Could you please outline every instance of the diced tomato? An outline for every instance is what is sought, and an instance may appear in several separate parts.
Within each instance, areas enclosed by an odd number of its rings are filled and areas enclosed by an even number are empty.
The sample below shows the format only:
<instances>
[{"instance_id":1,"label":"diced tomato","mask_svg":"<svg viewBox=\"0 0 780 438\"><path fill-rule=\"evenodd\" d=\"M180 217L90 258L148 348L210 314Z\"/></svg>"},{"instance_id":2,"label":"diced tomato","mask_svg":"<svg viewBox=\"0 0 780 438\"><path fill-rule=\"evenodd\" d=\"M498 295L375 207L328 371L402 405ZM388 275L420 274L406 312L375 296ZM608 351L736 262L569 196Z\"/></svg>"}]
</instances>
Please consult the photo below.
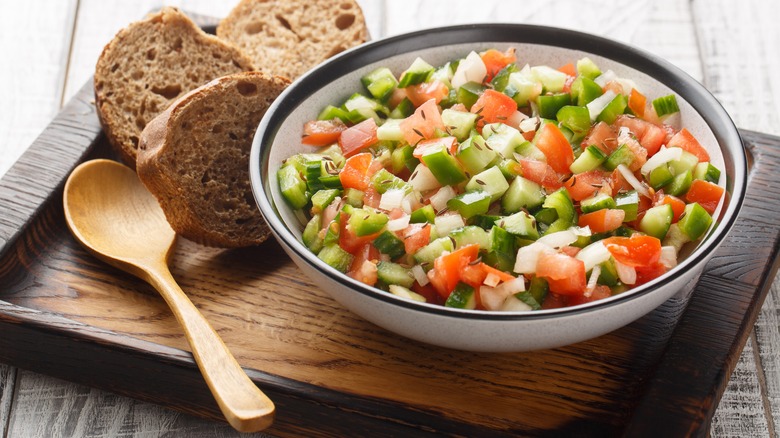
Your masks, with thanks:
<instances>
[{"instance_id":1,"label":"diced tomato","mask_svg":"<svg viewBox=\"0 0 780 438\"><path fill-rule=\"evenodd\" d=\"M569 63L558 68L558 71L560 71L566 74L571 77L577 76L578 73L576 67L573 63Z\"/></svg>"},{"instance_id":2,"label":"diced tomato","mask_svg":"<svg viewBox=\"0 0 780 438\"><path fill-rule=\"evenodd\" d=\"M577 202L590 197L600 190L603 185L609 180L609 175L599 170L594 170L574 175L565 181L563 185L567 190L571 198Z\"/></svg>"},{"instance_id":3,"label":"diced tomato","mask_svg":"<svg viewBox=\"0 0 780 438\"><path fill-rule=\"evenodd\" d=\"M472 243L450 253L437 257L434 261L434 266L432 270L428 272L428 276L434 287L441 296L446 299L455 288L461 279L461 271L469 264L477 259L479 251L479 246Z\"/></svg>"},{"instance_id":4,"label":"diced tomato","mask_svg":"<svg viewBox=\"0 0 780 438\"><path fill-rule=\"evenodd\" d=\"M411 145L415 145L421 140L433 138L437 129L444 131L445 127L436 103L434 99L430 99L417 108L413 114L400 122L400 128L406 141Z\"/></svg>"},{"instance_id":5,"label":"diced tomato","mask_svg":"<svg viewBox=\"0 0 780 438\"><path fill-rule=\"evenodd\" d=\"M490 89L488 89L481 95L471 108L471 112L479 115L477 123L477 129L480 130L484 124L495 123L506 123L509 118L512 117L517 110L517 103L510 97L503 93Z\"/></svg>"},{"instance_id":6,"label":"diced tomato","mask_svg":"<svg viewBox=\"0 0 780 438\"><path fill-rule=\"evenodd\" d=\"M373 245L369 243L359 248L354 254L353 262L346 274L350 277L371 286L375 285L378 280L376 260L379 258L379 253Z\"/></svg>"},{"instance_id":7,"label":"diced tomato","mask_svg":"<svg viewBox=\"0 0 780 438\"><path fill-rule=\"evenodd\" d=\"M667 137L666 131L661 127L657 125L641 119L627 115L621 115L615 120L615 127L625 127L636 136L640 144L646 149L648 157L654 155L666 141Z\"/></svg>"},{"instance_id":8,"label":"diced tomato","mask_svg":"<svg viewBox=\"0 0 780 438\"><path fill-rule=\"evenodd\" d=\"M583 149L588 146L594 145L607 155L611 154L618 147L617 142L617 132L610 126L604 122L599 122L593 126L587 136L583 140L581 144Z\"/></svg>"},{"instance_id":9,"label":"diced tomato","mask_svg":"<svg viewBox=\"0 0 780 438\"><path fill-rule=\"evenodd\" d=\"M463 282L476 289L478 289L483 283L487 275L486 271L480 266L480 263L476 263L474 264L469 264L463 267L460 272L460 278Z\"/></svg>"},{"instance_id":10,"label":"diced tomato","mask_svg":"<svg viewBox=\"0 0 780 438\"><path fill-rule=\"evenodd\" d=\"M610 81L608 81L603 87L604 92L609 91L611 91L617 95L618 94L624 94L624 90L622 85L618 81L614 80Z\"/></svg>"},{"instance_id":11,"label":"diced tomato","mask_svg":"<svg viewBox=\"0 0 780 438\"><path fill-rule=\"evenodd\" d=\"M402 88L396 87L393 91L388 101L388 105L393 109L405 98L407 98L407 93L406 88Z\"/></svg>"},{"instance_id":12,"label":"diced tomato","mask_svg":"<svg viewBox=\"0 0 780 438\"><path fill-rule=\"evenodd\" d=\"M547 159L547 163L557 172L563 174L570 173L570 166L574 160L574 156L572 148L569 142L559 128L555 124L549 123L545 123L536 136L536 145L544 154Z\"/></svg>"},{"instance_id":13,"label":"diced tomato","mask_svg":"<svg viewBox=\"0 0 780 438\"><path fill-rule=\"evenodd\" d=\"M534 130L530 131L521 132L524 139L528 141L532 141L534 138L536 134L536 131Z\"/></svg>"},{"instance_id":14,"label":"diced tomato","mask_svg":"<svg viewBox=\"0 0 780 438\"><path fill-rule=\"evenodd\" d=\"M370 184L364 191L363 201L364 205L374 208L378 208L380 204L381 200L381 194Z\"/></svg>"},{"instance_id":15,"label":"diced tomato","mask_svg":"<svg viewBox=\"0 0 780 438\"><path fill-rule=\"evenodd\" d=\"M576 76L568 76L565 81L562 89L561 92L566 93L570 93L571 91L571 86L576 79Z\"/></svg>"},{"instance_id":16,"label":"diced tomato","mask_svg":"<svg viewBox=\"0 0 780 438\"><path fill-rule=\"evenodd\" d=\"M600 300L611 296L611 290L608 286L602 285L596 285L594 289L591 293L587 295L585 294L577 296L572 296L568 297L567 305L570 306L578 305Z\"/></svg>"},{"instance_id":17,"label":"diced tomato","mask_svg":"<svg viewBox=\"0 0 780 438\"><path fill-rule=\"evenodd\" d=\"M415 223L400 231L400 236L403 240L406 254L414 254L421 248L427 245L430 241L431 228L429 223Z\"/></svg>"},{"instance_id":18,"label":"diced tomato","mask_svg":"<svg viewBox=\"0 0 780 438\"><path fill-rule=\"evenodd\" d=\"M480 268L484 271L486 275L491 274L497 276L500 280L504 282L514 280L516 277L510 274L500 270L492 267L484 263L480 263Z\"/></svg>"},{"instance_id":19,"label":"diced tomato","mask_svg":"<svg viewBox=\"0 0 780 438\"><path fill-rule=\"evenodd\" d=\"M315 146L324 146L329 145L338 141L341 134L348 127L339 119L335 118L331 120L316 120L305 123L304 128L304 133L302 139L303 144Z\"/></svg>"},{"instance_id":20,"label":"diced tomato","mask_svg":"<svg viewBox=\"0 0 780 438\"><path fill-rule=\"evenodd\" d=\"M562 295L555 293L548 293L545 298L541 304L541 309L553 309L567 307L569 300L569 296Z\"/></svg>"},{"instance_id":21,"label":"diced tomato","mask_svg":"<svg viewBox=\"0 0 780 438\"><path fill-rule=\"evenodd\" d=\"M560 248L560 252L571 257L575 257L581 250L582 249L574 246L568 245Z\"/></svg>"},{"instance_id":22,"label":"diced tomato","mask_svg":"<svg viewBox=\"0 0 780 438\"><path fill-rule=\"evenodd\" d=\"M684 211L685 207L685 202L678 198L672 195L667 195L661 191L656 193L654 205L659 205L668 204L672 206L673 214L673 218L672 223L676 223L680 218Z\"/></svg>"},{"instance_id":23,"label":"diced tomato","mask_svg":"<svg viewBox=\"0 0 780 438\"><path fill-rule=\"evenodd\" d=\"M584 262L565 254L554 252L543 252L538 258L536 275L547 280L550 292L566 295L579 295L583 293L587 285L586 275Z\"/></svg>"},{"instance_id":24,"label":"diced tomato","mask_svg":"<svg viewBox=\"0 0 780 438\"><path fill-rule=\"evenodd\" d=\"M448 95L449 91L448 87L440 81L435 80L430 82L423 82L419 84L407 87L406 92L408 97L416 108L432 98L437 104L443 100Z\"/></svg>"},{"instance_id":25,"label":"diced tomato","mask_svg":"<svg viewBox=\"0 0 780 438\"><path fill-rule=\"evenodd\" d=\"M643 117L647 103L647 100L645 96L634 87L629 94L628 104L628 108L638 117Z\"/></svg>"},{"instance_id":26,"label":"diced tomato","mask_svg":"<svg viewBox=\"0 0 780 438\"><path fill-rule=\"evenodd\" d=\"M662 275L666 272L666 268L663 264L659 263L655 263L647 266L635 267L636 275L637 275L636 280L635 286L637 286L648 282Z\"/></svg>"},{"instance_id":27,"label":"diced tomato","mask_svg":"<svg viewBox=\"0 0 780 438\"><path fill-rule=\"evenodd\" d=\"M614 197L619 193L622 192L630 191L634 189L626 180L618 169L615 169L611 174L608 181L611 188L611 192L610 195Z\"/></svg>"},{"instance_id":28,"label":"diced tomato","mask_svg":"<svg viewBox=\"0 0 780 438\"><path fill-rule=\"evenodd\" d=\"M452 155L457 154L458 145L456 137L440 137L438 138L434 138L418 142L413 151L413 156L419 159L428 149L443 146L449 150Z\"/></svg>"},{"instance_id":29,"label":"diced tomato","mask_svg":"<svg viewBox=\"0 0 780 438\"><path fill-rule=\"evenodd\" d=\"M339 178L344 188L354 188L362 191L366 190L369 185L371 175L370 168L373 158L370 153L366 152L351 156L345 162L344 167L339 174Z\"/></svg>"},{"instance_id":30,"label":"diced tomato","mask_svg":"<svg viewBox=\"0 0 780 438\"><path fill-rule=\"evenodd\" d=\"M625 219L625 211L620 209L602 209L596 211L580 215L578 219L578 225L581 227L589 226L592 232L601 233L612 231L620 227Z\"/></svg>"},{"instance_id":31,"label":"diced tomato","mask_svg":"<svg viewBox=\"0 0 780 438\"><path fill-rule=\"evenodd\" d=\"M377 125L373 118L369 118L343 131L339 137L338 142L345 157L349 157L359 152L365 148L372 145L378 141L376 133L377 129Z\"/></svg>"},{"instance_id":32,"label":"diced tomato","mask_svg":"<svg viewBox=\"0 0 780 438\"><path fill-rule=\"evenodd\" d=\"M670 147L679 147L688 152L696 156L700 162L710 162L710 157L707 151L689 131L685 128L683 128L669 140L668 145Z\"/></svg>"},{"instance_id":33,"label":"diced tomato","mask_svg":"<svg viewBox=\"0 0 780 438\"><path fill-rule=\"evenodd\" d=\"M357 235L348 224L349 215L341 211L339 218L339 245L346 251L352 254L354 254L363 247L371 242L378 237L379 233L370 234L365 236L357 236Z\"/></svg>"},{"instance_id":34,"label":"diced tomato","mask_svg":"<svg viewBox=\"0 0 780 438\"><path fill-rule=\"evenodd\" d=\"M411 290L425 297L426 302L434 304L443 304L444 302L441 297L436 290L430 283L422 287L417 281L412 285Z\"/></svg>"},{"instance_id":35,"label":"diced tomato","mask_svg":"<svg viewBox=\"0 0 780 438\"><path fill-rule=\"evenodd\" d=\"M520 167L522 176L548 189L557 189L563 187L562 180L563 176L557 173L554 169L544 162L533 160L519 160Z\"/></svg>"},{"instance_id":36,"label":"diced tomato","mask_svg":"<svg viewBox=\"0 0 780 438\"><path fill-rule=\"evenodd\" d=\"M713 214L724 194L724 188L716 184L704 180L696 179L692 183L688 191L685 196L686 202L691 203L696 202L700 204L708 213Z\"/></svg>"},{"instance_id":37,"label":"diced tomato","mask_svg":"<svg viewBox=\"0 0 780 438\"><path fill-rule=\"evenodd\" d=\"M660 240L654 237L645 235L635 234L630 237L623 237L617 236L604 239L603 242L605 246L616 260L628 266L636 267L653 265L659 261L661 253L661 244Z\"/></svg>"},{"instance_id":38,"label":"diced tomato","mask_svg":"<svg viewBox=\"0 0 780 438\"><path fill-rule=\"evenodd\" d=\"M516 62L515 49L510 47L505 53L494 49L490 49L481 54L481 58L487 69L487 75L485 79L486 82L490 82L498 72L509 64Z\"/></svg>"}]
</instances>

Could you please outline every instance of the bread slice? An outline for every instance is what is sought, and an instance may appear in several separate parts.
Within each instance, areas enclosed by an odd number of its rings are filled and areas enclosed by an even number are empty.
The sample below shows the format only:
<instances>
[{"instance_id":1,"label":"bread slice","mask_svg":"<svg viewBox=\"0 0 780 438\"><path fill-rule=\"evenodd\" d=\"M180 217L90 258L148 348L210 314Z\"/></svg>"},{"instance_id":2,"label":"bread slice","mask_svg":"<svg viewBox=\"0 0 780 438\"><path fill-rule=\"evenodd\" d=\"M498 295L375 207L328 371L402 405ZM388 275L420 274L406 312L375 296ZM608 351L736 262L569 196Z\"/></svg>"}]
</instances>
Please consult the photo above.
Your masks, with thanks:
<instances>
[{"instance_id":1,"label":"bread slice","mask_svg":"<svg viewBox=\"0 0 780 438\"><path fill-rule=\"evenodd\" d=\"M97 62L94 80L95 98L99 118L108 139L128 165L135 168L136 154L141 132L147 123L177 98L191 90L221 76L254 69L251 60L234 46L202 31L185 14L174 8L164 8L159 12L152 14L120 31L105 47Z\"/></svg>"},{"instance_id":2,"label":"bread slice","mask_svg":"<svg viewBox=\"0 0 780 438\"><path fill-rule=\"evenodd\" d=\"M249 169L249 154L254 134L263 115L274 99L289 83L288 79L259 72L245 72L219 78L183 96L150 122L141 134L137 165L137 172L142 182L157 198L172 228L183 237L208 246L227 247L241 247L259 244L269 236L269 230L256 206L250 186Z\"/></svg>"},{"instance_id":3,"label":"bread slice","mask_svg":"<svg viewBox=\"0 0 780 438\"><path fill-rule=\"evenodd\" d=\"M258 68L274 74L294 79L333 55L367 41L369 35L361 8L354 0L242 0L217 26L217 35L241 48L253 61Z\"/></svg>"}]
</instances>

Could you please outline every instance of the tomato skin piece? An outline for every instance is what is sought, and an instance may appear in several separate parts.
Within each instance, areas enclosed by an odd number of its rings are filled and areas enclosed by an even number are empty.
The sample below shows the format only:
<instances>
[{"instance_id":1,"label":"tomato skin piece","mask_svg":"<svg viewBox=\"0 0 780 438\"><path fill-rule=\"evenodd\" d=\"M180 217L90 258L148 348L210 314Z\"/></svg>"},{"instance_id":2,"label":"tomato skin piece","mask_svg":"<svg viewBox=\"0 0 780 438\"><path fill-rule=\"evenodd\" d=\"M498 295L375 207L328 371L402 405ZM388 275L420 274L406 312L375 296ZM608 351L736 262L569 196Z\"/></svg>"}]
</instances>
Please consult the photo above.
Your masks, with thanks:
<instances>
[{"instance_id":1,"label":"tomato skin piece","mask_svg":"<svg viewBox=\"0 0 780 438\"><path fill-rule=\"evenodd\" d=\"M381 200L381 195L373 186L369 184L367 188L366 188L364 192L363 201L364 205L374 208L378 208L380 204Z\"/></svg>"},{"instance_id":2,"label":"tomato skin piece","mask_svg":"<svg viewBox=\"0 0 780 438\"><path fill-rule=\"evenodd\" d=\"M481 268L485 273L485 277L489 274L496 275L502 282L513 281L516 277L510 274L495 268L491 266L484 263L479 263Z\"/></svg>"},{"instance_id":3,"label":"tomato skin piece","mask_svg":"<svg viewBox=\"0 0 780 438\"><path fill-rule=\"evenodd\" d=\"M661 244L660 240L654 237L645 235L635 234L630 237L623 237L617 236L604 239L603 242L607 249L616 260L628 266L635 267L646 267L658 263L661 253Z\"/></svg>"},{"instance_id":4,"label":"tomato skin piece","mask_svg":"<svg viewBox=\"0 0 780 438\"><path fill-rule=\"evenodd\" d=\"M553 252L545 252L540 255L537 264L536 275L547 280L551 292L564 295L580 295L584 293L587 283L585 268L584 262L565 254Z\"/></svg>"},{"instance_id":5,"label":"tomato skin piece","mask_svg":"<svg viewBox=\"0 0 780 438\"><path fill-rule=\"evenodd\" d=\"M440 81L435 80L431 82L425 82L415 85L407 87L406 92L407 96L415 107L419 107L427 101L433 99L438 104L448 95L449 91L448 87Z\"/></svg>"},{"instance_id":6,"label":"tomato skin piece","mask_svg":"<svg viewBox=\"0 0 780 438\"><path fill-rule=\"evenodd\" d=\"M483 283L488 273L478 264L468 264L460 270L460 277L461 281L478 290Z\"/></svg>"},{"instance_id":7,"label":"tomato skin piece","mask_svg":"<svg viewBox=\"0 0 780 438\"><path fill-rule=\"evenodd\" d=\"M347 272L348 276L373 287L378 281L376 261L379 257L379 252L370 243L364 245L353 254L355 256L351 265Z\"/></svg>"},{"instance_id":8,"label":"tomato skin piece","mask_svg":"<svg viewBox=\"0 0 780 438\"><path fill-rule=\"evenodd\" d=\"M630 132L636 136L641 146L646 149L648 157L654 155L667 140L667 132L660 126L642 119L628 115L621 115L616 118L615 125L618 128L623 127L628 128Z\"/></svg>"},{"instance_id":9,"label":"tomato skin piece","mask_svg":"<svg viewBox=\"0 0 780 438\"><path fill-rule=\"evenodd\" d=\"M338 141L343 131L348 128L340 119L333 119L331 120L315 120L307 122L304 126L304 132L301 140L303 144L315 146L326 146L334 143Z\"/></svg>"},{"instance_id":10,"label":"tomato skin piece","mask_svg":"<svg viewBox=\"0 0 780 438\"><path fill-rule=\"evenodd\" d=\"M635 269L637 277L636 278L636 282L634 286L638 286L646 283L662 275L666 272L666 267L660 263L656 263L646 266L636 267Z\"/></svg>"},{"instance_id":11,"label":"tomato skin piece","mask_svg":"<svg viewBox=\"0 0 780 438\"><path fill-rule=\"evenodd\" d=\"M574 175L564 182L563 186L567 189L571 198L576 201L581 201L594 195L594 193L599 191L604 184L609 178L609 176L600 170L594 170Z\"/></svg>"},{"instance_id":12,"label":"tomato skin piece","mask_svg":"<svg viewBox=\"0 0 780 438\"><path fill-rule=\"evenodd\" d=\"M414 254L421 248L427 245L430 241L431 227L429 223L409 224L407 227L399 232L399 237L403 239L405 251L408 254Z\"/></svg>"},{"instance_id":13,"label":"tomato skin piece","mask_svg":"<svg viewBox=\"0 0 780 438\"><path fill-rule=\"evenodd\" d=\"M608 286L602 285L596 285L594 289L588 297L585 294L577 296L572 296L568 297L567 304L569 306L573 306L587 303L600 300L606 298L610 297L612 295L611 290Z\"/></svg>"},{"instance_id":14,"label":"tomato skin piece","mask_svg":"<svg viewBox=\"0 0 780 438\"><path fill-rule=\"evenodd\" d=\"M339 137L338 142L344 156L348 158L365 148L372 145L378 141L376 133L377 129L377 125L373 118L369 118L343 131Z\"/></svg>"},{"instance_id":15,"label":"tomato skin piece","mask_svg":"<svg viewBox=\"0 0 780 438\"><path fill-rule=\"evenodd\" d=\"M562 72L566 74L571 77L575 77L578 73L576 67L573 63L569 63L567 64L562 66L558 68L558 71Z\"/></svg>"},{"instance_id":16,"label":"tomato skin piece","mask_svg":"<svg viewBox=\"0 0 780 438\"><path fill-rule=\"evenodd\" d=\"M450 152L453 156L457 153L458 145L456 137L440 137L438 138L434 138L418 142L413 151L413 157L420 159L424 155L426 150L433 147L438 146L443 144Z\"/></svg>"},{"instance_id":17,"label":"tomato skin piece","mask_svg":"<svg viewBox=\"0 0 780 438\"><path fill-rule=\"evenodd\" d=\"M618 147L617 140L617 132L609 125L602 121L592 127L588 134L582 141L581 146L584 150L587 146L594 145L607 155L611 154Z\"/></svg>"},{"instance_id":18,"label":"tomato skin piece","mask_svg":"<svg viewBox=\"0 0 780 438\"><path fill-rule=\"evenodd\" d=\"M635 88L632 89L629 95L628 103L628 107L635 115L639 117L643 117L647 103L646 95L645 96Z\"/></svg>"},{"instance_id":19,"label":"tomato skin piece","mask_svg":"<svg viewBox=\"0 0 780 438\"><path fill-rule=\"evenodd\" d=\"M495 49L490 49L480 55L481 58L487 70L487 75L484 82L490 82L500 70L507 66L508 64L516 62L515 48L510 48L505 52L501 52Z\"/></svg>"},{"instance_id":20,"label":"tomato skin piece","mask_svg":"<svg viewBox=\"0 0 780 438\"><path fill-rule=\"evenodd\" d=\"M434 99L430 99L417 108L414 113L400 122L400 128L406 141L411 145L415 145L422 140L433 138L437 130L445 131L445 127L443 122L437 105Z\"/></svg>"},{"instance_id":21,"label":"tomato skin piece","mask_svg":"<svg viewBox=\"0 0 780 438\"><path fill-rule=\"evenodd\" d=\"M428 272L428 277L434 287L442 298L446 299L456 287L461 278L461 271L469 264L478 258L479 246L475 244L471 244L463 247L448 254L437 257L434 261L434 266L432 270Z\"/></svg>"},{"instance_id":22,"label":"tomato skin piece","mask_svg":"<svg viewBox=\"0 0 780 438\"><path fill-rule=\"evenodd\" d=\"M712 215L717 207L725 191L723 187L708 181L696 179L692 183L688 191L685 196L686 201L689 203L697 202L710 214Z\"/></svg>"},{"instance_id":23,"label":"tomato skin piece","mask_svg":"<svg viewBox=\"0 0 780 438\"><path fill-rule=\"evenodd\" d=\"M710 162L710 157L707 151L689 131L685 128L683 128L670 139L667 145L669 147L679 147L688 152L696 156L700 162Z\"/></svg>"},{"instance_id":24,"label":"tomato skin piece","mask_svg":"<svg viewBox=\"0 0 780 438\"><path fill-rule=\"evenodd\" d=\"M429 283L422 287L418 282L415 281L411 288L411 290L425 297L427 303L443 305L444 301L433 286L433 285Z\"/></svg>"},{"instance_id":25,"label":"tomato skin piece","mask_svg":"<svg viewBox=\"0 0 780 438\"><path fill-rule=\"evenodd\" d=\"M676 196L664 194L663 192L657 192L655 198L654 205L659 205L668 204L672 206L673 214L673 218L672 223L677 223L684 212L685 207L686 203Z\"/></svg>"},{"instance_id":26,"label":"tomato skin piece","mask_svg":"<svg viewBox=\"0 0 780 438\"><path fill-rule=\"evenodd\" d=\"M471 112L479 115L477 122L477 129L481 131L481 128L486 124L499 122L504 123L517 111L517 103L510 97L502 93L489 88L481 95L471 108Z\"/></svg>"},{"instance_id":27,"label":"tomato skin piece","mask_svg":"<svg viewBox=\"0 0 780 438\"><path fill-rule=\"evenodd\" d=\"M535 143L537 148L541 150L547 159L547 163L552 169L561 174L565 174L570 173L570 167L575 158L570 144L564 135L557 126L551 123L545 123L537 134Z\"/></svg>"},{"instance_id":28,"label":"tomato skin piece","mask_svg":"<svg viewBox=\"0 0 780 438\"><path fill-rule=\"evenodd\" d=\"M344 188L352 188L364 191L368 188L371 176L370 169L373 158L370 153L366 152L349 157L346 161L342 170L339 174L339 178Z\"/></svg>"},{"instance_id":29,"label":"tomato skin piece","mask_svg":"<svg viewBox=\"0 0 780 438\"><path fill-rule=\"evenodd\" d=\"M534 160L519 160L520 167L522 176L548 189L557 190L563 186L562 179L562 175L558 174L553 168L546 163Z\"/></svg>"},{"instance_id":30,"label":"tomato skin piece","mask_svg":"<svg viewBox=\"0 0 780 438\"><path fill-rule=\"evenodd\" d=\"M612 231L620 227L625 219L625 211L620 209L602 209L593 212L580 215L578 219L578 225L581 227L589 226L592 232L601 233Z\"/></svg>"},{"instance_id":31,"label":"tomato skin piece","mask_svg":"<svg viewBox=\"0 0 780 438\"><path fill-rule=\"evenodd\" d=\"M567 307L569 304L569 296L561 295L553 292L547 294L545 298L541 304L541 308L545 310L549 309L553 309Z\"/></svg>"},{"instance_id":32,"label":"tomato skin piece","mask_svg":"<svg viewBox=\"0 0 780 438\"><path fill-rule=\"evenodd\" d=\"M357 236L357 235L348 224L349 215L341 211L339 218L339 245L346 251L354 255L362 248L366 245L370 245L372 241L378 237L379 233L370 234L365 236Z\"/></svg>"}]
</instances>

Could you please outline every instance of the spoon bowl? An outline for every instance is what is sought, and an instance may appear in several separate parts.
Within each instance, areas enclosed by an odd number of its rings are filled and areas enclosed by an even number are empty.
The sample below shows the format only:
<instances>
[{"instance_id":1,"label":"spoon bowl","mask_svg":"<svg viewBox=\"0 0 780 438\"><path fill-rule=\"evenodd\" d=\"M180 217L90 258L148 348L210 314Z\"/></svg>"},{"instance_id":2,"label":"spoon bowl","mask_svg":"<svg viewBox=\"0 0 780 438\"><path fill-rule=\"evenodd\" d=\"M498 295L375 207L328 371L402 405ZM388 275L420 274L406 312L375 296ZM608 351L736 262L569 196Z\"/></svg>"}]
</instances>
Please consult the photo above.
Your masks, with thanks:
<instances>
[{"instance_id":1,"label":"spoon bowl","mask_svg":"<svg viewBox=\"0 0 780 438\"><path fill-rule=\"evenodd\" d=\"M176 240L176 234L167 221L156 199L142 184L133 170L112 160L97 159L83 163L72 172L65 185L63 200L66 221L74 237L90 252L110 265L139 277L156 288L168 304L184 331L196 362L227 421L236 429L243 432L259 431L272 425L275 409L274 404L247 376L213 328L177 285L168 268L168 261Z\"/></svg>"}]
</instances>

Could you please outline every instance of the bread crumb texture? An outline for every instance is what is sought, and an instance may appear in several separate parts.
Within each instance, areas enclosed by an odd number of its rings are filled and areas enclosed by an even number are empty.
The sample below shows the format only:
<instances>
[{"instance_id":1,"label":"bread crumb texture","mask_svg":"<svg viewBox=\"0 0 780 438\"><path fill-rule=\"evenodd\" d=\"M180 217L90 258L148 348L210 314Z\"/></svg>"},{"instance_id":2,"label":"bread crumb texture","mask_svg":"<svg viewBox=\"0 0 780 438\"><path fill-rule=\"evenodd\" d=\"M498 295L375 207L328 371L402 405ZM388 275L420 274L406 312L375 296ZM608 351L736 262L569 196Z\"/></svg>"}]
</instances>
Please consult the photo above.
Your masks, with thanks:
<instances>
[{"instance_id":1,"label":"bread crumb texture","mask_svg":"<svg viewBox=\"0 0 780 438\"><path fill-rule=\"evenodd\" d=\"M217 77L254 69L251 60L238 49L231 45L203 32L186 15L174 8L164 8L160 12L152 14L120 31L104 49L97 62L94 83L98 115L109 140L129 165L134 166L141 132L149 121L165 109L177 98Z\"/></svg>"},{"instance_id":2,"label":"bread crumb texture","mask_svg":"<svg viewBox=\"0 0 780 438\"><path fill-rule=\"evenodd\" d=\"M353 0L314 0L310 1L276 0L242 0L218 26L217 35L241 48L253 61L260 70L294 79L330 57L368 40L369 36L364 17L359 5Z\"/></svg>"},{"instance_id":3,"label":"bread crumb texture","mask_svg":"<svg viewBox=\"0 0 780 438\"><path fill-rule=\"evenodd\" d=\"M260 72L247 72L220 78L190 93L175 103L144 131L139 152L138 173L142 180L159 201L174 230L185 238L210 246L235 247L254 245L266 240L270 233L255 203L250 184L249 171L249 155L254 134L261 119L272 102L290 82L286 78L276 77Z\"/></svg>"}]
</instances>

